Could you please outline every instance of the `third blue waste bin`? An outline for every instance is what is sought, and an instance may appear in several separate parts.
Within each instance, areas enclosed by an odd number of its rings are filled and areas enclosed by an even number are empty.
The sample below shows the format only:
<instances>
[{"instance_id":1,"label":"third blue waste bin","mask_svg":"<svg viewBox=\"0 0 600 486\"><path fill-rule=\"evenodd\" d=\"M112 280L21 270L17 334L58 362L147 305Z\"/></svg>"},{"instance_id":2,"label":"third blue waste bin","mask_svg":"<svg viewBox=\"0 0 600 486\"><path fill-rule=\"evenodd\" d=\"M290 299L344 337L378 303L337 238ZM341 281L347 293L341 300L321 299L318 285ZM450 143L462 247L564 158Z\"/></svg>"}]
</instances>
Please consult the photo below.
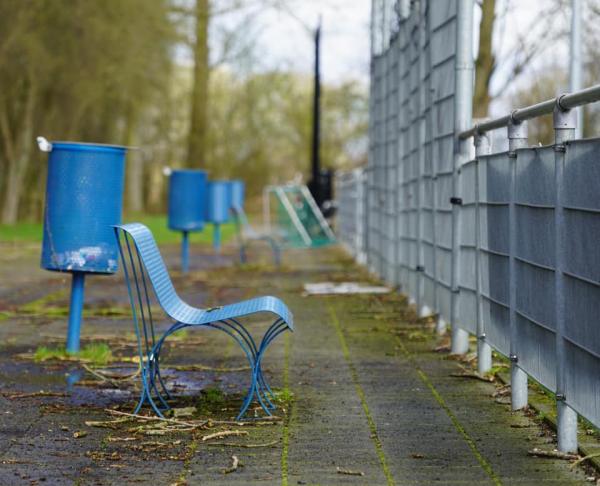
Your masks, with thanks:
<instances>
[{"instance_id":1,"label":"third blue waste bin","mask_svg":"<svg viewBox=\"0 0 600 486\"><path fill-rule=\"evenodd\" d=\"M245 185L243 181L239 180L231 180L231 207L237 210L242 210L244 205Z\"/></svg>"},{"instance_id":2,"label":"third blue waste bin","mask_svg":"<svg viewBox=\"0 0 600 486\"><path fill-rule=\"evenodd\" d=\"M214 224L213 245L215 250L220 252L221 240L221 224L225 223L229 220L231 204L231 186L230 181L223 180L211 181L208 184L208 215L207 220Z\"/></svg>"}]
</instances>

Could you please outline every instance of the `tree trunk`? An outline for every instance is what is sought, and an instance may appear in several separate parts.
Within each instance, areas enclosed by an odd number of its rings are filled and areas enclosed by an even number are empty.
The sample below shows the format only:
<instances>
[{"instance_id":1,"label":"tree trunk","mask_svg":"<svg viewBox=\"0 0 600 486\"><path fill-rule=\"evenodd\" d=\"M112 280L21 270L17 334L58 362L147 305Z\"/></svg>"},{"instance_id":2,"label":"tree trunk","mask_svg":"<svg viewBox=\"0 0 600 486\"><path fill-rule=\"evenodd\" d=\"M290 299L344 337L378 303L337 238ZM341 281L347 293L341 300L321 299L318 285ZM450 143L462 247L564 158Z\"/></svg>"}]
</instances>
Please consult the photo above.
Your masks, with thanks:
<instances>
[{"instance_id":1,"label":"tree trunk","mask_svg":"<svg viewBox=\"0 0 600 486\"><path fill-rule=\"evenodd\" d=\"M24 176L26 171L27 160L21 157L20 159L8 161L8 174L7 172L5 191L2 214L2 224L14 224L17 222L22 189Z\"/></svg>"},{"instance_id":2,"label":"tree trunk","mask_svg":"<svg viewBox=\"0 0 600 486\"><path fill-rule=\"evenodd\" d=\"M495 6L496 0L483 0L479 36L479 49L478 56L475 63L475 84L473 105L474 107L474 117L479 118L487 117L491 98L489 92L490 83L496 64L492 48L492 44L495 20Z\"/></svg>"},{"instance_id":3,"label":"tree trunk","mask_svg":"<svg viewBox=\"0 0 600 486\"><path fill-rule=\"evenodd\" d=\"M33 115L35 100L35 91L30 81L27 90L27 95L21 126L12 130L5 112L0 114L0 130L4 147L4 157L6 162L7 172L5 180L1 220L2 224L15 224L18 218L24 179L26 175L32 152L35 142L33 138Z\"/></svg>"},{"instance_id":4,"label":"tree trunk","mask_svg":"<svg viewBox=\"0 0 600 486\"><path fill-rule=\"evenodd\" d=\"M130 151L127 158L126 175L126 192L127 197L126 204L127 210L133 213L141 213L143 209L143 165L142 154L138 151ZM125 129L123 140L124 146L130 146L134 145L134 137L137 118L137 109L130 104L127 110Z\"/></svg>"},{"instance_id":5,"label":"tree trunk","mask_svg":"<svg viewBox=\"0 0 600 486\"><path fill-rule=\"evenodd\" d=\"M209 56L208 33L210 10L209 0L196 0L196 42L194 50L194 77L192 95L190 127L188 142L187 167L196 167L205 166L207 131L208 127L207 116L209 69Z\"/></svg>"},{"instance_id":6,"label":"tree trunk","mask_svg":"<svg viewBox=\"0 0 600 486\"><path fill-rule=\"evenodd\" d=\"M164 187L166 178L163 173L161 164L155 163L149 167L148 176L148 180L147 209L151 212L156 213L163 209L164 209Z\"/></svg>"}]
</instances>

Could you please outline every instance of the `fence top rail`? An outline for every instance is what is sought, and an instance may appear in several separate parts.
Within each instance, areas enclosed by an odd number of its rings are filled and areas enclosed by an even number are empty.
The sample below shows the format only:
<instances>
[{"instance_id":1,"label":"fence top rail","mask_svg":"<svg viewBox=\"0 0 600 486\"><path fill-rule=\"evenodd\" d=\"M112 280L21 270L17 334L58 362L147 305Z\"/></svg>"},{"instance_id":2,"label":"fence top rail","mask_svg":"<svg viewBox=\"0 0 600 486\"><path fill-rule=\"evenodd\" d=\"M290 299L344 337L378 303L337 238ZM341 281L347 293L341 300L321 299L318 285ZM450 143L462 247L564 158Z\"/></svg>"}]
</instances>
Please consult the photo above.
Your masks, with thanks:
<instances>
[{"instance_id":1,"label":"fence top rail","mask_svg":"<svg viewBox=\"0 0 600 486\"><path fill-rule=\"evenodd\" d=\"M494 119L483 121L474 125L469 129L458 134L459 139L466 139L496 129L508 126L510 122L517 124L521 122L547 114L551 114L555 107L565 111L579 106L595 102L600 100L600 84L571 93L563 94L551 99L522 108L517 109L506 115Z\"/></svg>"}]
</instances>

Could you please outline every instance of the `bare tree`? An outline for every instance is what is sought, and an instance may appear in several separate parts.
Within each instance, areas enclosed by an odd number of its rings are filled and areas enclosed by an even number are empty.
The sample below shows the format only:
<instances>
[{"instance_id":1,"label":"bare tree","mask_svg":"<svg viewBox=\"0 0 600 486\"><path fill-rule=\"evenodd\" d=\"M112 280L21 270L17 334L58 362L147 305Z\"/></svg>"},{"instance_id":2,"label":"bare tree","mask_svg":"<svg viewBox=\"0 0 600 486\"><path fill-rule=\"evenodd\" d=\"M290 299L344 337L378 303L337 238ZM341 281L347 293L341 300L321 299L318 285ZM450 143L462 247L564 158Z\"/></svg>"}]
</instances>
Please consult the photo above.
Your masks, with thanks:
<instances>
[{"instance_id":1,"label":"bare tree","mask_svg":"<svg viewBox=\"0 0 600 486\"><path fill-rule=\"evenodd\" d=\"M478 55L475 64L474 116L480 118L487 117L491 102L504 94L527 69L534 58L553 46L555 41L567 33L556 28L556 14L565 11L565 0L546 0L538 16L532 19L527 28L514 39L509 39L515 44L507 53L499 57L493 44L495 38L500 43L505 41L505 32L498 29L500 23L515 4L508 0L504 0L502 11L498 14L498 7L500 3L495 0L482 0L480 4L481 8L481 19L479 31ZM495 79L499 72L505 78L500 80ZM492 91L492 84L496 80L496 88Z\"/></svg>"}]
</instances>

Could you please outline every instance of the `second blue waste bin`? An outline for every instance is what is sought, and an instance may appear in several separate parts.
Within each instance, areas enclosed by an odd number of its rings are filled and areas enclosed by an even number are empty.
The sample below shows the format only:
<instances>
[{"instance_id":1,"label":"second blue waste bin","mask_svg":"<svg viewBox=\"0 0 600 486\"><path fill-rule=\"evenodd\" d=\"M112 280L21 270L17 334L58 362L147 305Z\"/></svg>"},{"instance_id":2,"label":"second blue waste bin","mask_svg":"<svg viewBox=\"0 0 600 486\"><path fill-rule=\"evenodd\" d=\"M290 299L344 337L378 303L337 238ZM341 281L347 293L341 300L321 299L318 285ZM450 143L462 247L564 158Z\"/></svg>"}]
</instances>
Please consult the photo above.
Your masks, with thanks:
<instances>
[{"instance_id":1,"label":"second blue waste bin","mask_svg":"<svg viewBox=\"0 0 600 486\"><path fill-rule=\"evenodd\" d=\"M169 180L168 215L168 224L170 229L181 231L201 231L204 226L206 218L207 186L207 172L200 170L191 170L172 170Z\"/></svg>"},{"instance_id":2,"label":"second blue waste bin","mask_svg":"<svg viewBox=\"0 0 600 486\"><path fill-rule=\"evenodd\" d=\"M169 180L168 217L168 225L170 229L182 232L181 256L181 268L184 273L189 270L189 232L202 230L206 221L207 199L207 173L201 170L180 169L172 171Z\"/></svg>"}]
</instances>

